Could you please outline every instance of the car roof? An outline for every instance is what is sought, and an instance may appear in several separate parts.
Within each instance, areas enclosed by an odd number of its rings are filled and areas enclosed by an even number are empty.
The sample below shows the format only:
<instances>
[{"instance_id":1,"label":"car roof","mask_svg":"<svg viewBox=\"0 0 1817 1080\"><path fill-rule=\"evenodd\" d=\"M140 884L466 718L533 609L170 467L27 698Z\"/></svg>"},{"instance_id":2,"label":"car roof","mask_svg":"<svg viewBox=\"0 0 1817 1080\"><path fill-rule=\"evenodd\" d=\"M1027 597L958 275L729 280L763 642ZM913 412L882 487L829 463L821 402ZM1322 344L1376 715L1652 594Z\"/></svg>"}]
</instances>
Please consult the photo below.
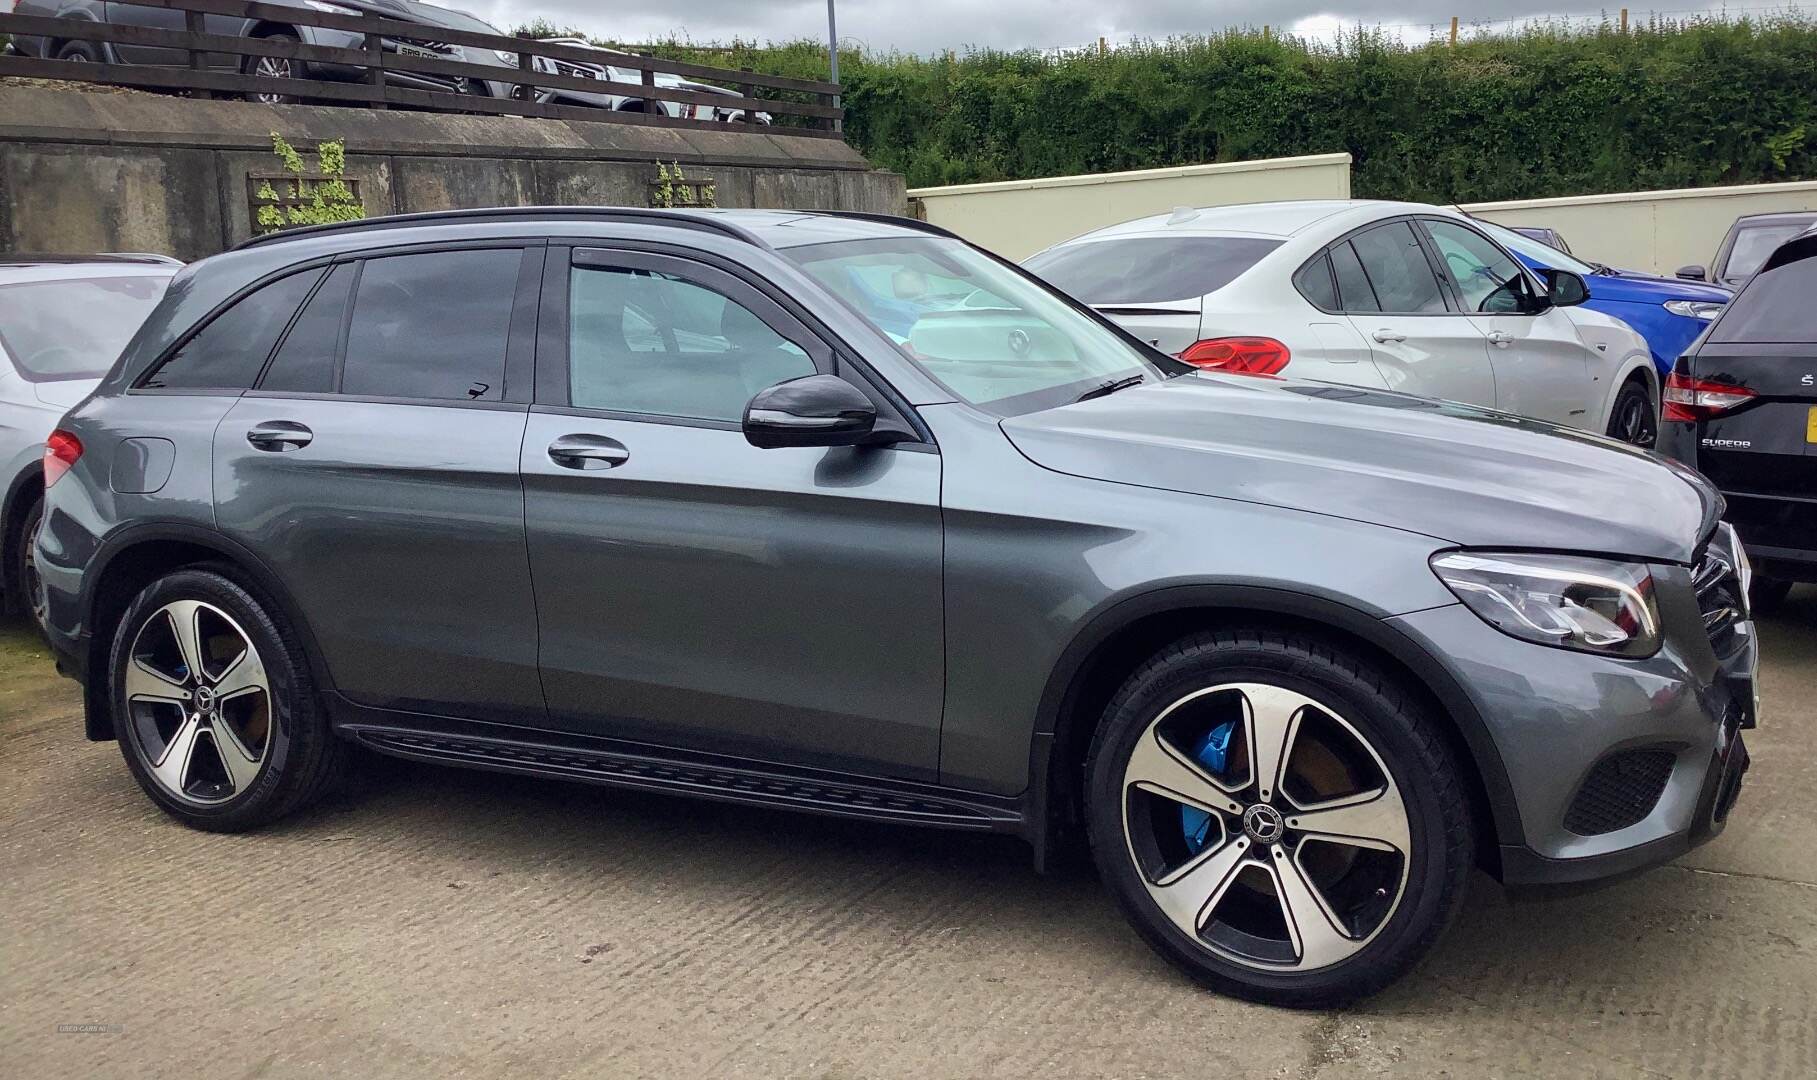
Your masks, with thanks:
<instances>
[{"instance_id":1,"label":"car roof","mask_svg":"<svg viewBox=\"0 0 1817 1080\"><path fill-rule=\"evenodd\" d=\"M1793 224L1817 222L1817 210L1811 211L1787 211L1765 212L1742 215L1737 218L1735 225L1739 227L1758 225Z\"/></svg>"},{"instance_id":2,"label":"car roof","mask_svg":"<svg viewBox=\"0 0 1817 1080\"><path fill-rule=\"evenodd\" d=\"M160 257L81 257L59 256L46 258L0 255L0 286L30 282L89 279L100 277L171 277L183 267L177 260Z\"/></svg>"},{"instance_id":3,"label":"car roof","mask_svg":"<svg viewBox=\"0 0 1817 1080\"><path fill-rule=\"evenodd\" d=\"M1367 200L1300 200L1235 204L1198 208L1180 208L1171 212L1149 216L1095 230L1073 239L1094 241L1123 236L1194 235L1237 235L1286 239L1314 225L1345 216L1361 221L1401 213L1453 213L1447 209L1429 204Z\"/></svg>"},{"instance_id":4,"label":"car roof","mask_svg":"<svg viewBox=\"0 0 1817 1080\"><path fill-rule=\"evenodd\" d=\"M10 268L31 266L85 264L138 264L177 267L183 265L181 261L169 256L149 253L102 253L80 254L38 253L0 253L0 267Z\"/></svg>"}]
</instances>

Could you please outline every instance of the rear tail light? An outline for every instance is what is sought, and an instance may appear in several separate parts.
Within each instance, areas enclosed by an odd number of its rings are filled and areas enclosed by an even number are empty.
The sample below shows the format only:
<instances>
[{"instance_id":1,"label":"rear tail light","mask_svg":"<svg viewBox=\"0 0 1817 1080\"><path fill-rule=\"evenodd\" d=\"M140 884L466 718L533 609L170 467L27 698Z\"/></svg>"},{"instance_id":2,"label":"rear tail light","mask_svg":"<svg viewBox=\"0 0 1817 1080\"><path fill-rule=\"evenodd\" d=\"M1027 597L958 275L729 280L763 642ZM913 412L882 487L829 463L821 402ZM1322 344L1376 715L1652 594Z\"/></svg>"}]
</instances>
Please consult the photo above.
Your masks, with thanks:
<instances>
[{"instance_id":1,"label":"rear tail light","mask_svg":"<svg viewBox=\"0 0 1817 1080\"><path fill-rule=\"evenodd\" d=\"M1675 371L1668 376L1663 395L1663 419L1670 421L1696 422L1722 414L1748 402L1756 396L1753 391L1739 386L1696 379Z\"/></svg>"},{"instance_id":2,"label":"rear tail light","mask_svg":"<svg viewBox=\"0 0 1817 1080\"><path fill-rule=\"evenodd\" d=\"M68 472L79 459L84 449L76 435L58 428L47 439L43 461L44 483L47 490Z\"/></svg>"},{"instance_id":3,"label":"rear tail light","mask_svg":"<svg viewBox=\"0 0 1817 1080\"><path fill-rule=\"evenodd\" d=\"M1290 349L1280 341L1264 337L1226 337L1198 341L1179 354L1178 359L1199 368L1254 375L1274 375L1284 369L1291 359Z\"/></svg>"}]
</instances>

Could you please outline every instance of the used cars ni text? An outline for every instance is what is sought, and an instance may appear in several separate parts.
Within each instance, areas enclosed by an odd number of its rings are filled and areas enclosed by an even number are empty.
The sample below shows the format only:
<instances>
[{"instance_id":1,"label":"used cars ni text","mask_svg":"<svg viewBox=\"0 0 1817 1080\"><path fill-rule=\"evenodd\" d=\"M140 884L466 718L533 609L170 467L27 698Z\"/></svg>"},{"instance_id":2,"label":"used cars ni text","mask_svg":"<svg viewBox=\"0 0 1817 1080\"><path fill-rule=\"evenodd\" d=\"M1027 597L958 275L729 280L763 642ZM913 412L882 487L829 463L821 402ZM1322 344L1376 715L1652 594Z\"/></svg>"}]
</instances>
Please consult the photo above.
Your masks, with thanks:
<instances>
[{"instance_id":1,"label":"used cars ni text","mask_svg":"<svg viewBox=\"0 0 1817 1080\"><path fill-rule=\"evenodd\" d=\"M1022 835L1040 855L1083 842L1136 930L1189 975L1228 992L1303 1007L1369 994L1407 971L1451 921L1475 865L1512 884L1595 880L1673 857L1722 829L1746 766L1756 660L1744 561L1713 489L1692 472L1608 439L1460 405L1361 387L1193 370L1009 264L937 229L895 219L780 211L668 212L597 208L445 213L294 230L187 268L103 383L51 436L37 557L59 664L86 684L88 736L115 740L146 795L175 818L205 830L248 830L306 806L333 781L348 741L410 758L872 819Z\"/></svg>"},{"instance_id":2,"label":"used cars ni text","mask_svg":"<svg viewBox=\"0 0 1817 1080\"><path fill-rule=\"evenodd\" d=\"M1679 361L1668 381L1661 451L1698 469L1725 492L1728 519L1742 529L1761 572L1755 579L1754 599L1764 607L1782 603L1794 582L1817 582L1817 306L1817 226L1781 244L1765 260L1710 329Z\"/></svg>"},{"instance_id":3,"label":"used cars ni text","mask_svg":"<svg viewBox=\"0 0 1817 1080\"><path fill-rule=\"evenodd\" d=\"M1651 440L1659 400L1659 379L1643 339L1622 321L1580 306L1589 296L1583 279L1568 271L1532 274L1471 220L1454 211L1422 204L1357 201L1297 201L1175 211L1098 230L1041 252L1026 267L1112 318L1138 337L1194 365L1390 389L1494 408L1591 431ZM1620 418L1638 414L1648 421L1640 430L1623 429Z\"/></svg>"}]
</instances>

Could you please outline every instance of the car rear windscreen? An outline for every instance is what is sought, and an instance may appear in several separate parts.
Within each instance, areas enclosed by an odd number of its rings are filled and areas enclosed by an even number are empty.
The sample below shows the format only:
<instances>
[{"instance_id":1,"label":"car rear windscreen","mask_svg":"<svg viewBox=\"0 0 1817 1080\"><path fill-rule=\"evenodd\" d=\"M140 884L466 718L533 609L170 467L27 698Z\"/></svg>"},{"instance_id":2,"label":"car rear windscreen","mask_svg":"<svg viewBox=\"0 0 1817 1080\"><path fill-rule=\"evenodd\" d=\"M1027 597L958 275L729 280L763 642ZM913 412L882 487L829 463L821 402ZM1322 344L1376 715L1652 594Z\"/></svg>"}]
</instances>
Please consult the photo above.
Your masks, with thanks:
<instances>
[{"instance_id":1,"label":"car rear windscreen","mask_svg":"<svg viewBox=\"0 0 1817 1080\"><path fill-rule=\"evenodd\" d=\"M1179 237L1142 237L1087 242L1050 250L1028 261L1026 268L1077 299L1093 305L1150 304L1196 300L1228 284L1282 244L1277 240L1243 237L1187 236Z\"/></svg>"},{"instance_id":2,"label":"car rear windscreen","mask_svg":"<svg viewBox=\"0 0 1817 1080\"><path fill-rule=\"evenodd\" d=\"M34 381L99 378L106 373L165 292L170 275L131 275L29 282L0 286L0 345L25 377Z\"/></svg>"}]
</instances>

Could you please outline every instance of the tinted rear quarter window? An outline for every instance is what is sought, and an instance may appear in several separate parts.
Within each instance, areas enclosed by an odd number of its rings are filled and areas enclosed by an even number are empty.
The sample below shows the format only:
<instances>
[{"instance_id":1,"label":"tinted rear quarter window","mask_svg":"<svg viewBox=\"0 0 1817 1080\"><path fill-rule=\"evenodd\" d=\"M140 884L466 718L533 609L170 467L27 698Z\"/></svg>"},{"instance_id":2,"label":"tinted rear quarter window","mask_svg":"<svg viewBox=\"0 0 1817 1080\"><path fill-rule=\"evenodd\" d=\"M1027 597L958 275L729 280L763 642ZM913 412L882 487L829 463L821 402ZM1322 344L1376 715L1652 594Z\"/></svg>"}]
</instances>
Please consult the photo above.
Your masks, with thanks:
<instances>
[{"instance_id":1,"label":"tinted rear quarter window","mask_svg":"<svg viewBox=\"0 0 1817 1080\"><path fill-rule=\"evenodd\" d=\"M1402 220L1368 229L1352 238L1351 243L1361 261L1382 311L1394 313L1441 313L1447 310L1438 281L1412 227Z\"/></svg>"},{"instance_id":2,"label":"tinted rear quarter window","mask_svg":"<svg viewBox=\"0 0 1817 1080\"><path fill-rule=\"evenodd\" d=\"M1302 267L1294 277L1295 286L1307 300L1322 310L1334 312L1341 309L1332 275L1330 260L1326 255L1321 255L1316 259Z\"/></svg>"},{"instance_id":3,"label":"tinted rear quarter window","mask_svg":"<svg viewBox=\"0 0 1817 1080\"><path fill-rule=\"evenodd\" d=\"M1730 343L1817 343L1817 267L1817 239L1809 240L1811 255L1760 273L1748 283L1731 303L1711 331L1710 341Z\"/></svg>"},{"instance_id":4,"label":"tinted rear quarter window","mask_svg":"<svg viewBox=\"0 0 1817 1080\"><path fill-rule=\"evenodd\" d=\"M240 299L193 336L146 378L141 385L154 388L245 389L252 386L276 342L323 272L318 268L281 278Z\"/></svg>"},{"instance_id":5,"label":"tinted rear quarter window","mask_svg":"<svg viewBox=\"0 0 1817 1080\"><path fill-rule=\"evenodd\" d=\"M357 285L340 390L347 395L420 399L501 400L509 329L523 253L519 248L505 248L389 256L366 261Z\"/></svg>"},{"instance_id":6,"label":"tinted rear quarter window","mask_svg":"<svg viewBox=\"0 0 1817 1080\"><path fill-rule=\"evenodd\" d=\"M1094 305L1161 303L1200 299L1230 283L1279 246L1281 241L1243 237L1194 236L1186 237L1140 237L1082 243L1046 252L1029 261L1026 268L1074 297Z\"/></svg>"}]
</instances>

